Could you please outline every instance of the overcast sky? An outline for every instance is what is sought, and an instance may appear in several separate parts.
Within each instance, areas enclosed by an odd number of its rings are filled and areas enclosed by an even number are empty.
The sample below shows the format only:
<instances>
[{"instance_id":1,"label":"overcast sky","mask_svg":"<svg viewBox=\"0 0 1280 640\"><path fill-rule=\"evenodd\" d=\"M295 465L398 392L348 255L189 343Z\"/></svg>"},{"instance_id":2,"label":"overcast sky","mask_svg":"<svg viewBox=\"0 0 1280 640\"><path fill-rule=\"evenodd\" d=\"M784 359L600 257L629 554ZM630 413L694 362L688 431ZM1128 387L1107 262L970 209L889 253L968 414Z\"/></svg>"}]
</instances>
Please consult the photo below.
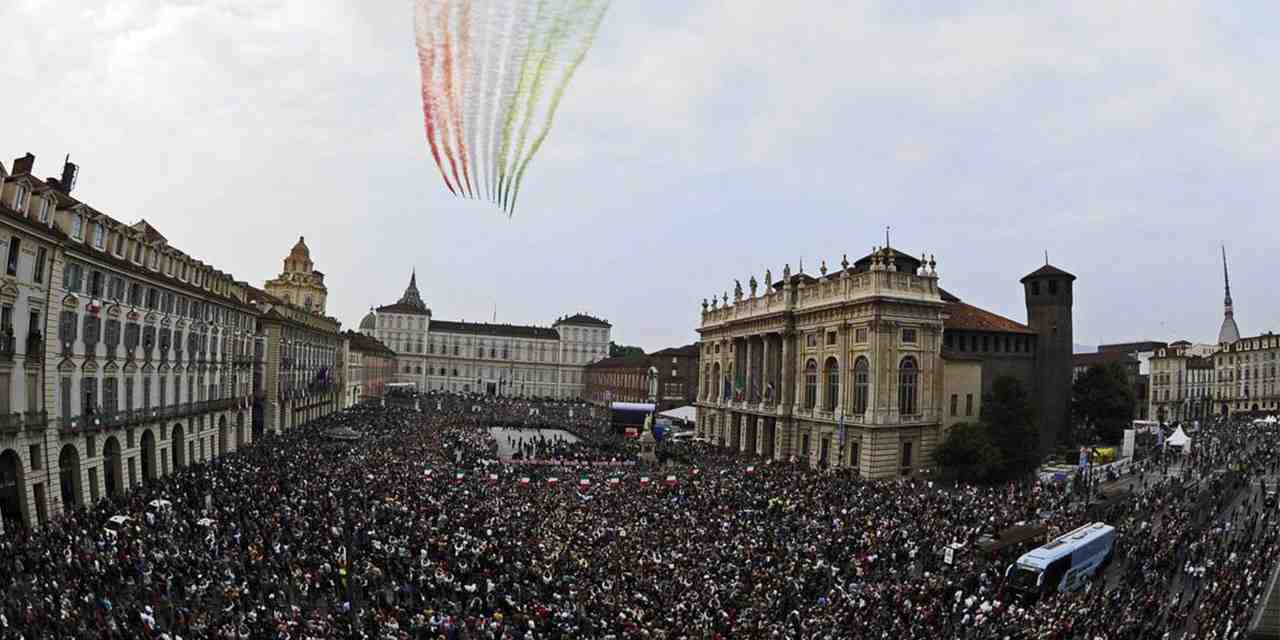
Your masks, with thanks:
<instances>
[{"instance_id":1,"label":"overcast sky","mask_svg":"<svg viewBox=\"0 0 1280 640\"><path fill-rule=\"evenodd\" d=\"M353 329L368 307L397 300L415 266L423 297L440 320L500 321L548 325L559 316L584 310L612 321L615 339L651 350L694 341L701 299L803 259L807 271L867 253L890 224L895 248L936 254L943 287L980 306L1024 322L1020 277L1049 259L1079 276L1075 305L1075 341L1086 344L1144 339L1215 340L1222 313L1221 241L1228 245L1238 322L1245 335L1276 329L1275 262L1280 155L1277 4L1264 2L1126 2L984 3L965 13L936 10L960 3L791 0L620 0L612 5L592 52L566 96L551 137L529 170L516 215L510 221L486 203L453 199L445 190L425 146L410 1L298 0L7 0L0 7L0 157L36 153L38 173L55 176L66 152L82 167L77 195L121 221L150 220L176 247L256 284L276 275L298 234L304 235L330 289L329 311Z\"/></svg>"}]
</instances>

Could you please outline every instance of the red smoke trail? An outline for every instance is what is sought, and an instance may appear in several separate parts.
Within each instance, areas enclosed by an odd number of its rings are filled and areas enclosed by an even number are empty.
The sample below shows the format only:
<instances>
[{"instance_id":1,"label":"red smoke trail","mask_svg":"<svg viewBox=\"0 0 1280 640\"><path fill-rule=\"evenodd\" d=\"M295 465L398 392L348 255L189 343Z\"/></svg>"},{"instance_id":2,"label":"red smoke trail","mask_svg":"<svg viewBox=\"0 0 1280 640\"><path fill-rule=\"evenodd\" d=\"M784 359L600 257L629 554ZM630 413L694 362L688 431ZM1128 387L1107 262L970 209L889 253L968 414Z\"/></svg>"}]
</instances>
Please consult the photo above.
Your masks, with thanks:
<instances>
[{"instance_id":1,"label":"red smoke trail","mask_svg":"<svg viewBox=\"0 0 1280 640\"><path fill-rule=\"evenodd\" d=\"M420 64L422 76L422 93L426 134L433 158L448 189L456 196L457 194L444 169L436 139L434 118L437 111L435 103L435 97L432 88L435 56L434 43L429 31L424 29L425 33L418 33L418 44ZM424 3L430 0L419 0L419 12L427 13L427 9Z\"/></svg>"},{"instance_id":2,"label":"red smoke trail","mask_svg":"<svg viewBox=\"0 0 1280 640\"><path fill-rule=\"evenodd\" d=\"M441 30L444 35L443 50L443 89L449 101L450 109L456 109L456 102L453 98L452 91L452 50L451 33L449 29L449 0L441 0ZM451 144L446 139L445 144L445 153L450 165L454 179L461 190L462 182L458 174L456 162ZM448 121L446 121L446 131L448 125Z\"/></svg>"},{"instance_id":3,"label":"red smoke trail","mask_svg":"<svg viewBox=\"0 0 1280 640\"><path fill-rule=\"evenodd\" d=\"M460 67L458 77L459 84L465 84L462 88L464 97L467 89L469 66L473 64L471 48L471 36L472 0L463 0L462 14L460 19L459 56ZM468 150L466 133L463 129L462 122L462 112L457 107L457 93L451 90L450 97L452 105L454 126L457 134L461 160L468 193L474 198L475 192L469 172L470 154Z\"/></svg>"}]
</instances>

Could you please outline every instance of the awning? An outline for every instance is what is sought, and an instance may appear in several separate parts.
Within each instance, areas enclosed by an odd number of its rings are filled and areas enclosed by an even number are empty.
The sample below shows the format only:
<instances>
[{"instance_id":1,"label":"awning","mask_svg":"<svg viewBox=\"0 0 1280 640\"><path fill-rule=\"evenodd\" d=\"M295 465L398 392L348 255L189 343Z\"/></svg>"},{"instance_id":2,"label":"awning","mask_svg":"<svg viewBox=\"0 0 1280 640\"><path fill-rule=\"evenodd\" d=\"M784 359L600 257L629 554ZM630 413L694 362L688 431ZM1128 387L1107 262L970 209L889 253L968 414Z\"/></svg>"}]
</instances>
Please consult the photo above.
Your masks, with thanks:
<instances>
[{"instance_id":1,"label":"awning","mask_svg":"<svg viewBox=\"0 0 1280 640\"><path fill-rule=\"evenodd\" d=\"M696 423L696 406L689 405L671 409L660 413L659 416L692 423Z\"/></svg>"}]
</instances>

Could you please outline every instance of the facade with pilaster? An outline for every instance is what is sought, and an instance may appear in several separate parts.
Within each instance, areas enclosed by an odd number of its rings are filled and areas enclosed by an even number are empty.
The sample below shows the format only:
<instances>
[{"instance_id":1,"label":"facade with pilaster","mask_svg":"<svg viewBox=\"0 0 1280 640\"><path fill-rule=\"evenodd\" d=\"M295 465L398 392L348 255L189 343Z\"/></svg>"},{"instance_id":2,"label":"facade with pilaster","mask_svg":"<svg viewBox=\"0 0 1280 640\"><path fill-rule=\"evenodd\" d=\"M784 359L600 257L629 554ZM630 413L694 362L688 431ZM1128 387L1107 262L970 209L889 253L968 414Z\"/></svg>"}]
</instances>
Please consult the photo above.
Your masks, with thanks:
<instances>
[{"instance_id":1,"label":"facade with pilaster","mask_svg":"<svg viewBox=\"0 0 1280 640\"><path fill-rule=\"evenodd\" d=\"M166 238L145 221L127 225L70 196L76 168L68 162L60 179L45 179L45 189L35 188L29 155L16 161L14 175L4 178L1 192L11 194L3 218L31 229L28 236L12 238L8 246L18 251L9 278L0 285L0 302L26 300L27 333L21 367L0 367L9 374L9 388L0 390L9 409L7 441L0 440L0 509L5 519L38 528L63 511L123 492L188 464L209 459L248 444L253 439L247 428L255 315L240 285L229 275L170 246ZM12 411L21 405L21 429L14 433Z\"/></svg>"},{"instance_id":2,"label":"facade with pilaster","mask_svg":"<svg viewBox=\"0 0 1280 640\"><path fill-rule=\"evenodd\" d=\"M815 466L855 467L865 477L878 478L909 474L927 464L940 438L943 387L941 359L945 305L934 265L886 247L829 275L824 264L819 277L785 270L777 283L767 274L763 290L752 277L749 293L736 285L732 301L704 303L701 327L702 399L698 406L698 429L710 440L775 459L799 459Z\"/></svg>"},{"instance_id":3,"label":"facade with pilaster","mask_svg":"<svg viewBox=\"0 0 1280 640\"><path fill-rule=\"evenodd\" d=\"M344 389L339 358L342 349L341 326L337 320L285 302L259 289L249 288L249 298L258 310L258 342L263 353L263 366L255 372L254 389L254 431L279 433L339 410Z\"/></svg>"},{"instance_id":4,"label":"facade with pilaster","mask_svg":"<svg viewBox=\"0 0 1280 640\"><path fill-rule=\"evenodd\" d=\"M442 390L522 397L581 398L585 395L585 373L587 365L607 357L611 326L607 321L582 313L561 317L549 327L541 326L435 320L419 294L414 273L402 297L396 303L375 308L361 321L361 330L375 337L395 352L398 369L394 381L413 383L421 390Z\"/></svg>"}]
</instances>

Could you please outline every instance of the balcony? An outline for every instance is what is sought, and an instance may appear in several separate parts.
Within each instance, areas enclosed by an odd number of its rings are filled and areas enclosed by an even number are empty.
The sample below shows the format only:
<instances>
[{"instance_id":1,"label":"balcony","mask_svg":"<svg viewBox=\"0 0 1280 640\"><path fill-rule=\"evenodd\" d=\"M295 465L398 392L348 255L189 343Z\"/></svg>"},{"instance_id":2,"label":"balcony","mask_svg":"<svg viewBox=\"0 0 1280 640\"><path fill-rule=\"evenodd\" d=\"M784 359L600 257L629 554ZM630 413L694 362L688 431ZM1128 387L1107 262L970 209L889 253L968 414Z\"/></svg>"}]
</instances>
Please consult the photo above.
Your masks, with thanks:
<instances>
[{"instance_id":1,"label":"balcony","mask_svg":"<svg viewBox=\"0 0 1280 640\"><path fill-rule=\"evenodd\" d=\"M45 347L43 338L39 331L30 332L26 340L26 347L25 354L27 359L34 361L43 360Z\"/></svg>"}]
</instances>

